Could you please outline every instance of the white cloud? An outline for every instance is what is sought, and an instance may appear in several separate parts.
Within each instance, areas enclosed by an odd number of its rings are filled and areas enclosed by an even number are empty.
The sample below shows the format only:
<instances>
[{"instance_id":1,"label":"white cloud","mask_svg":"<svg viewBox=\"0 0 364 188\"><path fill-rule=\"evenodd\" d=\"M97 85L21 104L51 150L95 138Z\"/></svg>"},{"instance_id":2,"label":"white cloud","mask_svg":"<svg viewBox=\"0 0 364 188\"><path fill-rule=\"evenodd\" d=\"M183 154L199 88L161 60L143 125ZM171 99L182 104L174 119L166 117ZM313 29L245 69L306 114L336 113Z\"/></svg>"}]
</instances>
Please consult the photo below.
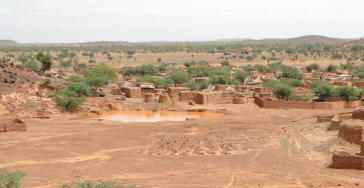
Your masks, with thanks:
<instances>
[{"instance_id":1,"label":"white cloud","mask_svg":"<svg viewBox=\"0 0 364 188\"><path fill-rule=\"evenodd\" d=\"M12 12L12 10L7 8L0 8L0 14L3 15L11 14Z\"/></svg>"}]
</instances>

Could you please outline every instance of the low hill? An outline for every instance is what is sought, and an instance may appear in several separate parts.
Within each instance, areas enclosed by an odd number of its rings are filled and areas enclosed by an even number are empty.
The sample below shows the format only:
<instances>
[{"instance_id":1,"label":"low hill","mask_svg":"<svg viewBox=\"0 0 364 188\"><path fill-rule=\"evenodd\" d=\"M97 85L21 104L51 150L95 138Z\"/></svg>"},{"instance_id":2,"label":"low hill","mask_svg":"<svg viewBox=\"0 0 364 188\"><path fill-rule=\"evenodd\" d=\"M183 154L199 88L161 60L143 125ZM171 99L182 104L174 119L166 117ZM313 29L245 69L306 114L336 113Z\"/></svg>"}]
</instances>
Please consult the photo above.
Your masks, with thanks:
<instances>
[{"instance_id":1,"label":"low hill","mask_svg":"<svg viewBox=\"0 0 364 188\"><path fill-rule=\"evenodd\" d=\"M345 44L355 44L364 45L364 37L362 38L361 39L348 42Z\"/></svg>"},{"instance_id":2,"label":"low hill","mask_svg":"<svg viewBox=\"0 0 364 188\"><path fill-rule=\"evenodd\" d=\"M96 41L94 42L89 42L79 43L77 44L86 45L125 45L130 43L127 41Z\"/></svg>"},{"instance_id":3,"label":"low hill","mask_svg":"<svg viewBox=\"0 0 364 188\"><path fill-rule=\"evenodd\" d=\"M252 40L246 40L240 41L237 43L252 44L271 43L326 43L330 44L335 43L345 43L356 39L348 39L332 38L324 36L312 35L308 35L310 36L304 36L295 38L283 39L272 39Z\"/></svg>"},{"instance_id":4,"label":"low hill","mask_svg":"<svg viewBox=\"0 0 364 188\"><path fill-rule=\"evenodd\" d=\"M0 46L11 45L19 45L21 44L17 42L12 40L0 40Z\"/></svg>"}]
</instances>

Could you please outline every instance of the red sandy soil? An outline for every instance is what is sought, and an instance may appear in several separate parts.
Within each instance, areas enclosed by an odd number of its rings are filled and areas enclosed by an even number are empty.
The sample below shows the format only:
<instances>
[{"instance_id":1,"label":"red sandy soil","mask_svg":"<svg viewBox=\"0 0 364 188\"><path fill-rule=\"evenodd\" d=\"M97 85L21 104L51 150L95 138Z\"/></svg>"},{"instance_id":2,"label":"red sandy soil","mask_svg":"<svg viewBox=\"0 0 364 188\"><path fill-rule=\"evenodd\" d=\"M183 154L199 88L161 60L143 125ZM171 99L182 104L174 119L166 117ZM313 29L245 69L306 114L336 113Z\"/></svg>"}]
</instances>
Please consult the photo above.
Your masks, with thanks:
<instances>
[{"instance_id":1,"label":"red sandy soil","mask_svg":"<svg viewBox=\"0 0 364 188\"><path fill-rule=\"evenodd\" d=\"M337 139L338 131L327 131L330 123L316 123L316 114L333 114L350 110L333 111L311 110L296 110L262 109L253 104L235 105L189 106L179 101L172 109L177 111L202 108L212 111L220 110L228 114L220 117L203 117L181 122L133 123L125 123L94 119L86 114L78 113L58 113L53 115L48 119L27 118L23 119L27 124L27 132L13 132L1 133L0 141L0 168L7 168L12 170L21 169L29 174L23 183L23 187L59 187L64 183L70 181L76 176L81 176L87 179L98 179L111 180L117 177L120 182L128 180L129 184L135 184L139 187L226 187L335 187L339 185L359 187L364 185L363 172L356 170L341 170L330 168L332 152L346 147L359 152L359 146L344 147L344 143Z\"/></svg>"}]
</instances>

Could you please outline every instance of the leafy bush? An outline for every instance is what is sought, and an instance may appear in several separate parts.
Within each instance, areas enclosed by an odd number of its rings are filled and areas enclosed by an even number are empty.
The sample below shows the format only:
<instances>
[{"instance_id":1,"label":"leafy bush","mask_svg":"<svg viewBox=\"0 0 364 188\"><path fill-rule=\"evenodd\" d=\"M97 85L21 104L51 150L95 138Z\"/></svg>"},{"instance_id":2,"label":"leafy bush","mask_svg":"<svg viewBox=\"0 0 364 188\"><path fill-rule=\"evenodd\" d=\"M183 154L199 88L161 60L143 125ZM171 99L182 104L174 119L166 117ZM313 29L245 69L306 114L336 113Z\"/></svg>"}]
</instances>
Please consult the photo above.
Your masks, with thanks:
<instances>
[{"instance_id":1,"label":"leafy bush","mask_svg":"<svg viewBox=\"0 0 364 188\"><path fill-rule=\"evenodd\" d=\"M291 78L300 80L304 77L303 76L299 71L297 68L288 66L283 66L282 69L283 69L283 73L278 75L277 77L278 79L285 78Z\"/></svg>"},{"instance_id":2,"label":"leafy bush","mask_svg":"<svg viewBox=\"0 0 364 188\"><path fill-rule=\"evenodd\" d=\"M120 71L121 74L125 76L140 75L142 76L147 75L151 75L156 76L161 75L160 73L153 65L149 64L150 65L145 65L133 67L128 67L127 69Z\"/></svg>"},{"instance_id":3,"label":"leafy bush","mask_svg":"<svg viewBox=\"0 0 364 188\"><path fill-rule=\"evenodd\" d=\"M48 77L39 82L39 86L40 85L50 84L52 81L52 79Z\"/></svg>"},{"instance_id":4,"label":"leafy bush","mask_svg":"<svg viewBox=\"0 0 364 188\"><path fill-rule=\"evenodd\" d=\"M184 87L189 87L191 90L192 91L196 90L200 87L194 82L190 82L186 84L185 83Z\"/></svg>"},{"instance_id":5,"label":"leafy bush","mask_svg":"<svg viewBox=\"0 0 364 188\"><path fill-rule=\"evenodd\" d=\"M312 88L312 91L322 99L325 101L330 97L334 97L335 96L335 92L334 88L331 84L327 82L325 84L325 81L321 81L320 83L318 82L315 83ZM311 83L312 84L315 82Z\"/></svg>"},{"instance_id":6,"label":"leafy bush","mask_svg":"<svg viewBox=\"0 0 364 188\"><path fill-rule=\"evenodd\" d=\"M220 62L221 66L230 66L230 65L229 61L225 60L224 60Z\"/></svg>"},{"instance_id":7,"label":"leafy bush","mask_svg":"<svg viewBox=\"0 0 364 188\"><path fill-rule=\"evenodd\" d=\"M210 79L210 83L214 85L226 85L224 84L233 85L241 85L241 82L235 79L231 79L226 76L215 76Z\"/></svg>"},{"instance_id":8,"label":"leafy bush","mask_svg":"<svg viewBox=\"0 0 364 188\"><path fill-rule=\"evenodd\" d=\"M93 76L102 77L106 79L106 81L110 80L112 81L116 81L118 80L117 69L114 68L109 66L104 63L101 63L96 66L92 67L90 71L89 72L88 76L95 77Z\"/></svg>"},{"instance_id":9,"label":"leafy bush","mask_svg":"<svg viewBox=\"0 0 364 188\"><path fill-rule=\"evenodd\" d=\"M294 94L293 90L291 89L293 88L285 84L277 84L277 85L273 87L273 94L279 99L283 99L287 100L291 98Z\"/></svg>"},{"instance_id":10,"label":"leafy bush","mask_svg":"<svg viewBox=\"0 0 364 188\"><path fill-rule=\"evenodd\" d=\"M135 81L140 82L147 82L154 83L156 87L161 86L169 86L173 84L173 80L166 78L166 77L162 79L149 76L143 76L145 77L140 77Z\"/></svg>"},{"instance_id":11,"label":"leafy bush","mask_svg":"<svg viewBox=\"0 0 364 188\"><path fill-rule=\"evenodd\" d=\"M97 62L93 59L91 59L87 62L91 63L95 63Z\"/></svg>"},{"instance_id":12,"label":"leafy bush","mask_svg":"<svg viewBox=\"0 0 364 188\"><path fill-rule=\"evenodd\" d=\"M355 70L351 73L352 77L357 77L361 79L362 78L364 78L364 67L361 67Z\"/></svg>"},{"instance_id":13,"label":"leafy bush","mask_svg":"<svg viewBox=\"0 0 364 188\"><path fill-rule=\"evenodd\" d=\"M191 67L191 63L189 62L184 62L184 66L188 68L189 67Z\"/></svg>"},{"instance_id":14,"label":"leafy bush","mask_svg":"<svg viewBox=\"0 0 364 188\"><path fill-rule=\"evenodd\" d=\"M222 69L212 70L211 73L212 76L230 76L230 69L228 68L224 69Z\"/></svg>"},{"instance_id":15,"label":"leafy bush","mask_svg":"<svg viewBox=\"0 0 364 188\"><path fill-rule=\"evenodd\" d=\"M267 72L267 68L266 67L262 65L258 65L256 68L259 73L263 73Z\"/></svg>"},{"instance_id":16,"label":"leafy bush","mask_svg":"<svg viewBox=\"0 0 364 188\"><path fill-rule=\"evenodd\" d=\"M36 59L42 63L42 70L46 71L51 69L52 61L51 59L53 58L51 56L47 54L48 55L45 55L41 52L40 52L36 55Z\"/></svg>"},{"instance_id":17,"label":"leafy bush","mask_svg":"<svg viewBox=\"0 0 364 188\"><path fill-rule=\"evenodd\" d=\"M248 76L248 73L246 72L240 71L242 70L237 70L236 72L235 70L234 78L242 83L243 83Z\"/></svg>"},{"instance_id":18,"label":"leafy bush","mask_svg":"<svg viewBox=\"0 0 364 188\"><path fill-rule=\"evenodd\" d=\"M82 63L77 66L80 68L87 68L87 65L84 63Z\"/></svg>"},{"instance_id":19,"label":"leafy bush","mask_svg":"<svg viewBox=\"0 0 364 188\"><path fill-rule=\"evenodd\" d=\"M0 187L3 188L20 188L20 183L24 178L27 174L20 170L21 171L16 171L12 172L9 170L5 168L0 168Z\"/></svg>"},{"instance_id":20,"label":"leafy bush","mask_svg":"<svg viewBox=\"0 0 364 188\"><path fill-rule=\"evenodd\" d=\"M75 75L70 75L68 79L68 81L73 82L82 82L82 80L79 76Z\"/></svg>"},{"instance_id":21,"label":"leafy bush","mask_svg":"<svg viewBox=\"0 0 364 188\"><path fill-rule=\"evenodd\" d=\"M241 59L245 59L245 56L241 54L242 55L237 56Z\"/></svg>"},{"instance_id":22,"label":"leafy bush","mask_svg":"<svg viewBox=\"0 0 364 188\"><path fill-rule=\"evenodd\" d=\"M173 82L177 84L188 83L191 79L191 75L187 73L182 73L177 70L172 70L174 71L171 71L170 75L165 78L173 80Z\"/></svg>"},{"instance_id":23,"label":"leafy bush","mask_svg":"<svg viewBox=\"0 0 364 188\"><path fill-rule=\"evenodd\" d=\"M96 93L97 91L97 89L101 87L105 87L106 85L107 79L105 77L97 75L88 75L86 78L86 83L91 87L95 87Z\"/></svg>"},{"instance_id":24,"label":"leafy bush","mask_svg":"<svg viewBox=\"0 0 364 188\"><path fill-rule=\"evenodd\" d=\"M133 56L129 54L128 56L127 54L127 58L133 58Z\"/></svg>"},{"instance_id":25,"label":"leafy bush","mask_svg":"<svg viewBox=\"0 0 364 188\"><path fill-rule=\"evenodd\" d=\"M308 101L312 98L311 97L305 94L304 94L300 96L299 95L299 100L302 101Z\"/></svg>"},{"instance_id":26,"label":"leafy bush","mask_svg":"<svg viewBox=\"0 0 364 188\"><path fill-rule=\"evenodd\" d=\"M283 83L288 85L292 87L301 87L303 86L303 82L299 80L290 78L291 79L288 79L284 81L283 82Z\"/></svg>"},{"instance_id":27,"label":"leafy bush","mask_svg":"<svg viewBox=\"0 0 364 188\"><path fill-rule=\"evenodd\" d=\"M136 186L135 185L127 186L123 186L128 183L126 181L119 184L116 183L116 179L115 181L105 181L101 180L93 181L85 180L84 178L80 177L76 177L77 181L75 180L63 185L62 188L136 188ZM82 181L79 181L80 180Z\"/></svg>"},{"instance_id":28,"label":"leafy bush","mask_svg":"<svg viewBox=\"0 0 364 188\"><path fill-rule=\"evenodd\" d=\"M82 98L77 98L77 93L66 88L67 89L59 90L52 92L51 93L48 97L53 98L53 99L57 105L58 106L63 107L67 109L71 109L79 105L82 105L84 101L83 100Z\"/></svg>"},{"instance_id":29,"label":"leafy bush","mask_svg":"<svg viewBox=\"0 0 364 188\"><path fill-rule=\"evenodd\" d=\"M29 69L33 69L37 71L39 71L40 70L38 65L36 61L32 58L31 60L24 64L23 65L24 68Z\"/></svg>"},{"instance_id":30,"label":"leafy bush","mask_svg":"<svg viewBox=\"0 0 364 188\"><path fill-rule=\"evenodd\" d=\"M326 72L334 72L338 67L338 66L330 64L326 69Z\"/></svg>"},{"instance_id":31,"label":"leafy bush","mask_svg":"<svg viewBox=\"0 0 364 188\"><path fill-rule=\"evenodd\" d=\"M255 68L250 64L244 67L244 71L249 72L253 71L257 71L257 69Z\"/></svg>"},{"instance_id":32,"label":"leafy bush","mask_svg":"<svg viewBox=\"0 0 364 188\"><path fill-rule=\"evenodd\" d=\"M346 101L350 101L357 100L357 99L362 97L364 92L363 91L358 89L354 87L348 86L343 86L335 89L336 94L340 97L345 98Z\"/></svg>"},{"instance_id":33,"label":"leafy bush","mask_svg":"<svg viewBox=\"0 0 364 188\"><path fill-rule=\"evenodd\" d=\"M210 70L207 66L201 65L197 66L199 67L188 67L187 70L188 73L191 74L192 77L203 77L211 75L211 71Z\"/></svg>"},{"instance_id":34,"label":"leafy bush","mask_svg":"<svg viewBox=\"0 0 364 188\"><path fill-rule=\"evenodd\" d=\"M72 65L71 61L62 61L59 63L60 67L62 67L66 68L71 66Z\"/></svg>"},{"instance_id":35,"label":"leafy bush","mask_svg":"<svg viewBox=\"0 0 364 188\"><path fill-rule=\"evenodd\" d=\"M270 87L272 88L281 82L278 80L271 80L263 84L263 87Z\"/></svg>"},{"instance_id":36,"label":"leafy bush","mask_svg":"<svg viewBox=\"0 0 364 188\"><path fill-rule=\"evenodd\" d=\"M89 85L85 83L73 82L74 83L69 83L67 88L68 90L76 92L77 94L81 94L85 96L89 96L93 93L91 93L91 89Z\"/></svg>"},{"instance_id":37,"label":"leafy bush","mask_svg":"<svg viewBox=\"0 0 364 188\"><path fill-rule=\"evenodd\" d=\"M199 65L209 65L209 63L207 61L203 60L199 62Z\"/></svg>"}]
</instances>

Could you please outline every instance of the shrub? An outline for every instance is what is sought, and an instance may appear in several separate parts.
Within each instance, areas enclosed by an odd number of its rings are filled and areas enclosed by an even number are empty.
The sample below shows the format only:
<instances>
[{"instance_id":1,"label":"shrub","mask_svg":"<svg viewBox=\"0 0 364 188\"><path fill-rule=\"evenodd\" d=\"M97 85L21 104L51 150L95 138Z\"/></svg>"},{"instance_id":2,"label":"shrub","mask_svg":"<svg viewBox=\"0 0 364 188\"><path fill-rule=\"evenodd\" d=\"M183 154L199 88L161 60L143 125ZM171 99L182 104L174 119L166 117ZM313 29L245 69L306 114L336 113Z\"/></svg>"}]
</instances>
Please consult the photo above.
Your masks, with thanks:
<instances>
[{"instance_id":1,"label":"shrub","mask_svg":"<svg viewBox=\"0 0 364 188\"><path fill-rule=\"evenodd\" d=\"M299 95L299 100L302 101L308 101L312 98L311 97L305 94L304 94L300 96Z\"/></svg>"},{"instance_id":2,"label":"shrub","mask_svg":"<svg viewBox=\"0 0 364 188\"><path fill-rule=\"evenodd\" d=\"M263 87L270 87L272 88L281 82L278 80L271 80L263 84Z\"/></svg>"},{"instance_id":3,"label":"shrub","mask_svg":"<svg viewBox=\"0 0 364 188\"><path fill-rule=\"evenodd\" d=\"M230 69L228 68L224 69L220 69L214 70L211 71L211 75L216 76L230 76Z\"/></svg>"},{"instance_id":4,"label":"shrub","mask_svg":"<svg viewBox=\"0 0 364 188\"><path fill-rule=\"evenodd\" d=\"M168 70L169 69L165 66L161 65L158 70L162 72L164 72Z\"/></svg>"},{"instance_id":5,"label":"shrub","mask_svg":"<svg viewBox=\"0 0 364 188\"><path fill-rule=\"evenodd\" d=\"M283 83L288 85L292 87L301 87L303 86L303 82L299 80L290 78L291 79L288 79L284 81L283 82Z\"/></svg>"},{"instance_id":6,"label":"shrub","mask_svg":"<svg viewBox=\"0 0 364 188\"><path fill-rule=\"evenodd\" d=\"M362 94L360 90L356 88L349 86L343 86L335 89L336 94L340 97L345 98L346 101L351 101L356 100L360 97L362 97Z\"/></svg>"},{"instance_id":7,"label":"shrub","mask_svg":"<svg viewBox=\"0 0 364 188\"><path fill-rule=\"evenodd\" d=\"M3 188L20 188L20 183L24 178L27 174L24 172L20 170L21 171L15 171L11 172L11 171L5 168L0 168L0 187Z\"/></svg>"},{"instance_id":8,"label":"shrub","mask_svg":"<svg viewBox=\"0 0 364 188\"><path fill-rule=\"evenodd\" d=\"M333 86L330 83L326 82L325 84L323 80L322 83L315 83L315 85L312 89L312 91L322 99L325 101L330 97L334 97L335 95L335 91Z\"/></svg>"},{"instance_id":9,"label":"shrub","mask_svg":"<svg viewBox=\"0 0 364 188\"><path fill-rule=\"evenodd\" d=\"M190 81L191 79L191 75L187 73L182 73L177 70L173 70L175 71L171 71L170 75L167 77L166 78L173 80L174 83L179 84L186 83Z\"/></svg>"},{"instance_id":10,"label":"shrub","mask_svg":"<svg viewBox=\"0 0 364 188\"><path fill-rule=\"evenodd\" d=\"M362 68L359 68L355 70L351 73L352 77L357 77L361 79L362 78L364 78L364 67L360 67Z\"/></svg>"},{"instance_id":11,"label":"shrub","mask_svg":"<svg viewBox=\"0 0 364 188\"><path fill-rule=\"evenodd\" d=\"M196 90L200 87L194 82L190 82L186 84L185 83L184 87L189 87L191 90L192 91Z\"/></svg>"},{"instance_id":12,"label":"shrub","mask_svg":"<svg viewBox=\"0 0 364 188\"><path fill-rule=\"evenodd\" d=\"M68 81L73 82L81 82L82 80L79 76L75 75L70 75L68 79Z\"/></svg>"},{"instance_id":13,"label":"shrub","mask_svg":"<svg viewBox=\"0 0 364 188\"><path fill-rule=\"evenodd\" d=\"M253 71L257 71L257 69L255 68L250 64L248 65L244 68L244 71L249 72Z\"/></svg>"},{"instance_id":14,"label":"shrub","mask_svg":"<svg viewBox=\"0 0 364 188\"><path fill-rule=\"evenodd\" d=\"M330 64L326 69L327 72L334 72L338 67L338 66Z\"/></svg>"},{"instance_id":15,"label":"shrub","mask_svg":"<svg viewBox=\"0 0 364 188\"><path fill-rule=\"evenodd\" d=\"M191 67L187 68L187 72L193 77L203 77L211 75L211 72L209 68L208 67L203 65L199 65L198 67Z\"/></svg>"},{"instance_id":16,"label":"shrub","mask_svg":"<svg viewBox=\"0 0 364 188\"><path fill-rule=\"evenodd\" d=\"M53 99L57 105L58 106L63 107L67 109L71 109L74 108L79 105L82 105L84 101L83 100L82 98L77 98L77 93L66 88L67 89L59 90L52 92L51 93L48 97L53 98Z\"/></svg>"},{"instance_id":17,"label":"shrub","mask_svg":"<svg viewBox=\"0 0 364 188\"><path fill-rule=\"evenodd\" d=\"M151 75L156 76L161 75L159 71L153 65L149 64L150 65L145 65L134 67L128 67L127 69L120 71L121 74L125 76L140 75L142 76L147 75Z\"/></svg>"},{"instance_id":18,"label":"shrub","mask_svg":"<svg viewBox=\"0 0 364 188\"><path fill-rule=\"evenodd\" d=\"M241 54L242 55L237 56L241 59L245 59L245 56Z\"/></svg>"},{"instance_id":19,"label":"shrub","mask_svg":"<svg viewBox=\"0 0 364 188\"><path fill-rule=\"evenodd\" d=\"M82 63L77 66L80 68L87 68L87 65L84 63Z\"/></svg>"},{"instance_id":20,"label":"shrub","mask_svg":"<svg viewBox=\"0 0 364 188\"><path fill-rule=\"evenodd\" d=\"M161 58L157 58L157 61L160 63L161 62Z\"/></svg>"},{"instance_id":21,"label":"shrub","mask_svg":"<svg viewBox=\"0 0 364 188\"><path fill-rule=\"evenodd\" d=\"M247 56L246 59L248 60L252 60L255 59L251 56Z\"/></svg>"},{"instance_id":22,"label":"shrub","mask_svg":"<svg viewBox=\"0 0 364 188\"><path fill-rule=\"evenodd\" d=\"M95 63L97 62L93 59L91 59L87 62L91 63Z\"/></svg>"},{"instance_id":23,"label":"shrub","mask_svg":"<svg viewBox=\"0 0 364 188\"><path fill-rule=\"evenodd\" d=\"M76 177L77 181L72 181L63 185L62 188L136 188L136 186L135 185L127 186L123 186L128 183L125 181L120 184L117 184L116 181L105 181L101 180L93 181L85 180L84 178L80 177Z\"/></svg>"},{"instance_id":24,"label":"shrub","mask_svg":"<svg viewBox=\"0 0 364 188\"><path fill-rule=\"evenodd\" d=\"M39 71L40 70L38 65L36 61L32 58L32 59L23 65L24 68L29 69L33 69L37 71Z\"/></svg>"},{"instance_id":25,"label":"shrub","mask_svg":"<svg viewBox=\"0 0 364 188\"><path fill-rule=\"evenodd\" d=\"M42 63L42 70L46 71L51 69L52 62L51 58L52 58L51 56L47 54L48 55L45 55L41 52L40 52L36 55L36 59Z\"/></svg>"},{"instance_id":26,"label":"shrub","mask_svg":"<svg viewBox=\"0 0 364 188\"><path fill-rule=\"evenodd\" d=\"M194 66L198 64L196 61L192 61L190 62L191 66Z\"/></svg>"},{"instance_id":27,"label":"shrub","mask_svg":"<svg viewBox=\"0 0 364 188\"><path fill-rule=\"evenodd\" d=\"M283 69L283 73L278 75L277 77L278 79L283 78L291 78L300 80L304 77L303 76L299 71L297 68L288 66L283 66L282 69Z\"/></svg>"},{"instance_id":28,"label":"shrub","mask_svg":"<svg viewBox=\"0 0 364 188\"><path fill-rule=\"evenodd\" d=\"M162 79L149 76L143 76L145 77L141 77L137 78L137 82L147 82L154 83L154 84L156 87L161 86L169 86L173 84L173 80L166 78L164 78Z\"/></svg>"},{"instance_id":29,"label":"shrub","mask_svg":"<svg viewBox=\"0 0 364 188\"><path fill-rule=\"evenodd\" d=\"M129 54L128 56L127 54L127 58L133 58L133 56Z\"/></svg>"},{"instance_id":30,"label":"shrub","mask_svg":"<svg viewBox=\"0 0 364 188\"><path fill-rule=\"evenodd\" d=\"M48 77L39 82L39 86L40 85L50 84L52 81L52 79Z\"/></svg>"},{"instance_id":31,"label":"shrub","mask_svg":"<svg viewBox=\"0 0 364 188\"><path fill-rule=\"evenodd\" d=\"M256 68L259 73L263 73L267 72L267 68L266 67L262 65L258 65Z\"/></svg>"},{"instance_id":32,"label":"shrub","mask_svg":"<svg viewBox=\"0 0 364 188\"><path fill-rule=\"evenodd\" d=\"M277 85L273 87L273 94L279 99L283 99L287 100L291 98L294 94L293 90L291 89L293 88L285 84L277 84Z\"/></svg>"},{"instance_id":33,"label":"shrub","mask_svg":"<svg viewBox=\"0 0 364 188\"><path fill-rule=\"evenodd\" d=\"M226 85L224 84L233 85L240 85L241 83L241 82L235 79L231 79L226 76L215 76L210 79L210 83L214 85Z\"/></svg>"},{"instance_id":34,"label":"shrub","mask_svg":"<svg viewBox=\"0 0 364 188\"><path fill-rule=\"evenodd\" d=\"M230 66L230 65L229 61L225 60L224 60L220 62L221 66Z\"/></svg>"},{"instance_id":35,"label":"shrub","mask_svg":"<svg viewBox=\"0 0 364 188\"><path fill-rule=\"evenodd\" d=\"M91 93L90 86L88 84L84 83L81 83L75 82L73 83L69 83L67 88L68 90L76 92L77 94L81 94L85 96L89 96L93 93Z\"/></svg>"},{"instance_id":36,"label":"shrub","mask_svg":"<svg viewBox=\"0 0 364 188\"><path fill-rule=\"evenodd\" d=\"M199 62L199 65L209 65L209 63L207 61L203 60Z\"/></svg>"},{"instance_id":37,"label":"shrub","mask_svg":"<svg viewBox=\"0 0 364 188\"><path fill-rule=\"evenodd\" d=\"M234 78L242 83L243 83L248 76L248 73L246 72L240 71L242 70L237 70L236 72L235 70Z\"/></svg>"},{"instance_id":38,"label":"shrub","mask_svg":"<svg viewBox=\"0 0 364 188\"><path fill-rule=\"evenodd\" d=\"M99 77L103 77L107 80L106 81L112 80L110 81L116 81L118 80L117 69L114 68L109 66L104 63L101 63L96 66L92 67L88 74L88 75L92 77L96 76Z\"/></svg>"},{"instance_id":39,"label":"shrub","mask_svg":"<svg viewBox=\"0 0 364 188\"><path fill-rule=\"evenodd\" d=\"M105 87L106 85L107 79L105 77L97 75L88 75L86 78L86 83L91 87L95 87L96 92L99 87Z\"/></svg>"},{"instance_id":40,"label":"shrub","mask_svg":"<svg viewBox=\"0 0 364 188\"><path fill-rule=\"evenodd\" d=\"M184 62L184 66L188 68L189 67L191 67L191 63L189 62Z\"/></svg>"},{"instance_id":41,"label":"shrub","mask_svg":"<svg viewBox=\"0 0 364 188\"><path fill-rule=\"evenodd\" d=\"M62 61L59 63L60 67L62 67L66 68L71 66L72 65L71 61Z\"/></svg>"}]
</instances>

